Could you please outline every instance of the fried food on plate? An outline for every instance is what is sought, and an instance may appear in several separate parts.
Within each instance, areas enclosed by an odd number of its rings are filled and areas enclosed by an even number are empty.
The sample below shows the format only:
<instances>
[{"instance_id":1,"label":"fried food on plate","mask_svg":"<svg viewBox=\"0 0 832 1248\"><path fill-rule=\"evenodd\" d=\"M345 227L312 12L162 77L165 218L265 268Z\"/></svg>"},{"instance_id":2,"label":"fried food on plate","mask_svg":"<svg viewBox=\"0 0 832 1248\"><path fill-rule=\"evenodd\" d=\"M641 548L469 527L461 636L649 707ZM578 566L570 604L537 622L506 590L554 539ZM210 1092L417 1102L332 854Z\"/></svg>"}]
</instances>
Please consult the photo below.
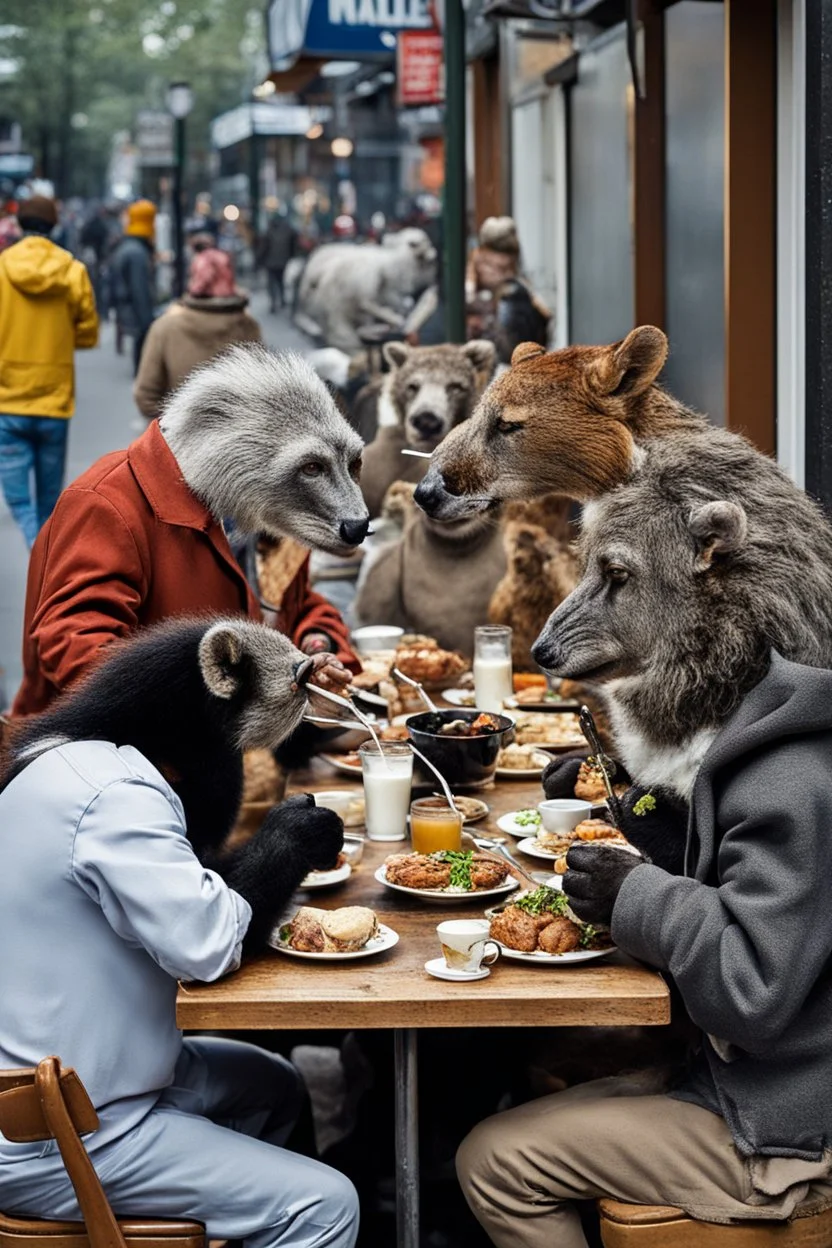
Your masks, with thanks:
<instances>
[{"instance_id":1,"label":"fried food on plate","mask_svg":"<svg viewBox=\"0 0 832 1248\"><path fill-rule=\"evenodd\" d=\"M539 933L538 940L540 949L547 953L556 954L570 952L579 947L581 931L578 925L565 916L555 916L551 922L545 925Z\"/></svg>"},{"instance_id":2,"label":"fried food on plate","mask_svg":"<svg viewBox=\"0 0 832 1248\"><path fill-rule=\"evenodd\" d=\"M504 883L509 873L508 865L485 854L471 851L441 851L427 855L414 853L394 855L386 860L386 879L390 883L409 888L438 890L447 889L462 892L496 888Z\"/></svg>"},{"instance_id":3,"label":"fried food on plate","mask_svg":"<svg viewBox=\"0 0 832 1248\"><path fill-rule=\"evenodd\" d=\"M566 895L543 884L533 891L520 895L493 914L490 927L490 936L508 948L527 953L542 952L553 956L581 949L600 948L611 945L609 935L577 920L569 908Z\"/></svg>"},{"instance_id":4,"label":"fried food on plate","mask_svg":"<svg viewBox=\"0 0 832 1248\"><path fill-rule=\"evenodd\" d=\"M290 947L300 952L354 952L363 948L378 932L378 921L374 912L367 907L351 906L329 911L310 907L301 907L290 923L281 928L281 936Z\"/></svg>"},{"instance_id":5,"label":"fried food on plate","mask_svg":"<svg viewBox=\"0 0 832 1248\"><path fill-rule=\"evenodd\" d=\"M404 887L420 889L443 889L450 885L451 867L437 856L417 854L393 855L386 860L386 877L389 882Z\"/></svg>"}]
</instances>

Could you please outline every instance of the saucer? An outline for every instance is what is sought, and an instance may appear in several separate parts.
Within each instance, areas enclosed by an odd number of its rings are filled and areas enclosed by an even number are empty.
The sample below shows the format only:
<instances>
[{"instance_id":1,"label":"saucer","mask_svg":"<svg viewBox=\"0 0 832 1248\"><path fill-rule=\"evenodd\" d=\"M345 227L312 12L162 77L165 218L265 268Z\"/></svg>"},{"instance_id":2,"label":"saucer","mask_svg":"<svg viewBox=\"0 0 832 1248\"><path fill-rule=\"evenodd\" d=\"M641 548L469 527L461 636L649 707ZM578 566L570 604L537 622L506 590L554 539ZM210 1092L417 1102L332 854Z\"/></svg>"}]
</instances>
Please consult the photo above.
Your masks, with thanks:
<instances>
[{"instance_id":1,"label":"saucer","mask_svg":"<svg viewBox=\"0 0 832 1248\"><path fill-rule=\"evenodd\" d=\"M475 972L456 971L448 968L444 958L440 956L425 962L425 970L432 976L439 979L455 982L464 982L481 980L489 976L492 968L483 965L480 970Z\"/></svg>"}]
</instances>

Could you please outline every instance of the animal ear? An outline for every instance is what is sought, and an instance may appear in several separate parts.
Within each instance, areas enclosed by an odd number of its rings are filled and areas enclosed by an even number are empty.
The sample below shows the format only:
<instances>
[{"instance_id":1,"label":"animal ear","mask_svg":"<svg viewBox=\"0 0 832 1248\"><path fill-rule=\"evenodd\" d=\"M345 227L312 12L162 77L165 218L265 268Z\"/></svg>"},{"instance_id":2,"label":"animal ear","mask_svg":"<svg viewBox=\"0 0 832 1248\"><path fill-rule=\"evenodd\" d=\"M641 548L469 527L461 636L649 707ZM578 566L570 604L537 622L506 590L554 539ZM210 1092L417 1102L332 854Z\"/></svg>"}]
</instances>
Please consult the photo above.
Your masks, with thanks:
<instances>
[{"instance_id":1,"label":"animal ear","mask_svg":"<svg viewBox=\"0 0 832 1248\"><path fill-rule=\"evenodd\" d=\"M486 370L490 373L493 369L496 361L496 348L492 342L485 340L471 340L462 349L463 354L476 370Z\"/></svg>"},{"instance_id":2,"label":"animal ear","mask_svg":"<svg viewBox=\"0 0 832 1248\"><path fill-rule=\"evenodd\" d=\"M199 662L204 682L210 693L222 699L230 699L242 689L244 681L245 642L242 632L229 623L222 622L211 626L203 636L199 646Z\"/></svg>"},{"instance_id":3,"label":"animal ear","mask_svg":"<svg viewBox=\"0 0 832 1248\"><path fill-rule=\"evenodd\" d=\"M511 357L511 367L514 368L532 359L546 354L546 349L537 343L529 342L518 344L514 350Z\"/></svg>"},{"instance_id":4,"label":"animal ear","mask_svg":"<svg viewBox=\"0 0 832 1248\"><path fill-rule=\"evenodd\" d=\"M411 349L406 343L400 342L389 342L382 345L382 353L385 360L390 369L394 371L403 366L410 354Z\"/></svg>"},{"instance_id":5,"label":"animal ear","mask_svg":"<svg viewBox=\"0 0 832 1248\"><path fill-rule=\"evenodd\" d=\"M746 513L740 505L721 500L707 503L693 509L690 515L688 525L696 547L695 572L706 572L713 566L714 562L738 552L746 542L748 526Z\"/></svg>"},{"instance_id":6,"label":"animal ear","mask_svg":"<svg viewBox=\"0 0 832 1248\"><path fill-rule=\"evenodd\" d=\"M624 340L607 349L592 367L592 379L596 389L602 394L613 396L636 396L642 393L655 381L666 361L668 353L668 340L661 330L652 326L643 326L633 330Z\"/></svg>"}]
</instances>

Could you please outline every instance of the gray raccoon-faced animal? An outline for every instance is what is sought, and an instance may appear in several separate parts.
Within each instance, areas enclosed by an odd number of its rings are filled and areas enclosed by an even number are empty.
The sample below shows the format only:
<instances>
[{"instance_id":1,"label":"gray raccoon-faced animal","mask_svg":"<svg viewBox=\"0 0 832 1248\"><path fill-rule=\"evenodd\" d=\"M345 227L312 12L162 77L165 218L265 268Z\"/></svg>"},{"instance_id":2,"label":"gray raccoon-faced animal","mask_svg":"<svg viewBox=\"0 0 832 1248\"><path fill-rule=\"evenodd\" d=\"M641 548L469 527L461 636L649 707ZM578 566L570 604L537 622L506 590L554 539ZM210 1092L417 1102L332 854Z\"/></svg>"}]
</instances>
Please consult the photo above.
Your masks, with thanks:
<instances>
[{"instance_id":1,"label":"gray raccoon-faced animal","mask_svg":"<svg viewBox=\"0 0 832 1248\"><path fill-rule=\"evenodd\" d=\"M832 530L820 510L777 466L736 435L712 429L705 435L681 432L648 444L632 480L585 508L581 547L586 571L581 582L547 622L532 652L539 664L566 677L604 681L618 751L634 781L689 797L697 769L712 740L767 669L771 650L806 666L828 667L832 662Z\"/></svg>"},{"instance_id":2,"label":"gray raccoon-faced animal","mask_svg":"<svg viewBox=\"0 0 832 1248\"><path fill-rule=\"evenodd\" d=\"M380 549L362 573L355 605L356 616L367 624L382 622L436 638L442 647L472 656L474 627L486 621L489 603L506 566L501 529L495 516L481 517L455 525L434 524L412 502L413 486L398 482L391 487L382 514L394 514L403 521L403 535Z\"/></svg>"},{"instance_id":3,"label":"gray raccoon-faced animal","mask_svg":"<svg viewBox=\"0 0 832 1248\"><path fill-rule=\"evenodd\" d=\"M389 368L380 388L378 411L378 432L375 439L365 450L361 487L371 515L378 515L386 490L397 480L419 483L425 473L430 460L404 456L402 450L409 448L431 453L452 429L468 418L491 376L496 358L494 345L481 339L460 346L446 344L436 347L412 348L402 343L387 343L382 351Z\"/></svg>"},{"instance_id":4,"label":"gray raccoon-faced animal","mask_svg":"<svg viewBox=\"0 0 832 1248\"><path fill-rule=\"evenodd\" d=\"M336 407L323 381L299 355L276 355L261 347L233 347L204 367L196 370L168 400L159 425L190 489L218 519L231 518L242 532L291 537L309 547L338 555L349 553L364 537L370 522L358 484L363 446L360 439Z\"/></svg>"},{"instance_id":5,"label":"gray raccoon-faced animal","mask_svg":"<svg viewBox=\"0 0 832 1248\"><path fill-rule=\"evenodd\" d=\"M262 943L292 892L311 868L328 865L337 855L344 829L336 815L322 820L311 798L299 797L271 809L257 837L225 858L219 852L236 819L242 791L242 751L251 748L275 749L297 728L308 706L307 683L332 656L306 657L276 630L244 620L202 618L172 620L111 645L100 665L55 703L54 708L14 725L1 790L36 756L53 745L74 741L104 741L135 748L167 776L183 805L188 838L201 861L219 872L252 906L253 916L247 939L248 948Z\"/></svg>"}]
</instances>

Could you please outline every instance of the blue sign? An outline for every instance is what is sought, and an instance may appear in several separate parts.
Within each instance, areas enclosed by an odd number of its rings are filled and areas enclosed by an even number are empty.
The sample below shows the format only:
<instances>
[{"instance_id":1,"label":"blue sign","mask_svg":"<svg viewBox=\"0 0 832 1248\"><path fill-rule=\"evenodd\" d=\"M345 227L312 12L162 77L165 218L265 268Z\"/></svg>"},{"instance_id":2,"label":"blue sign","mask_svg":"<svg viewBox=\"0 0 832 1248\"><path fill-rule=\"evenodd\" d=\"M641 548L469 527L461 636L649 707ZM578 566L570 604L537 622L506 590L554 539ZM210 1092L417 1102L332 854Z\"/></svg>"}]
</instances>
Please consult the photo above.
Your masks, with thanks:
<instances>
[{"instance_id":1,"label":"blue sign","mask_svg":"<svg viewBox=\"0 0 832 1248\"><path fill-rule=\"evenodd\" d=\"M433 25L428 0L271 0L268 16L270 58L274 67L300 54L331 59L361 59L389 55L395 51L397 33L401 31L430 29Z\"/></svg>"}]
</instances>

